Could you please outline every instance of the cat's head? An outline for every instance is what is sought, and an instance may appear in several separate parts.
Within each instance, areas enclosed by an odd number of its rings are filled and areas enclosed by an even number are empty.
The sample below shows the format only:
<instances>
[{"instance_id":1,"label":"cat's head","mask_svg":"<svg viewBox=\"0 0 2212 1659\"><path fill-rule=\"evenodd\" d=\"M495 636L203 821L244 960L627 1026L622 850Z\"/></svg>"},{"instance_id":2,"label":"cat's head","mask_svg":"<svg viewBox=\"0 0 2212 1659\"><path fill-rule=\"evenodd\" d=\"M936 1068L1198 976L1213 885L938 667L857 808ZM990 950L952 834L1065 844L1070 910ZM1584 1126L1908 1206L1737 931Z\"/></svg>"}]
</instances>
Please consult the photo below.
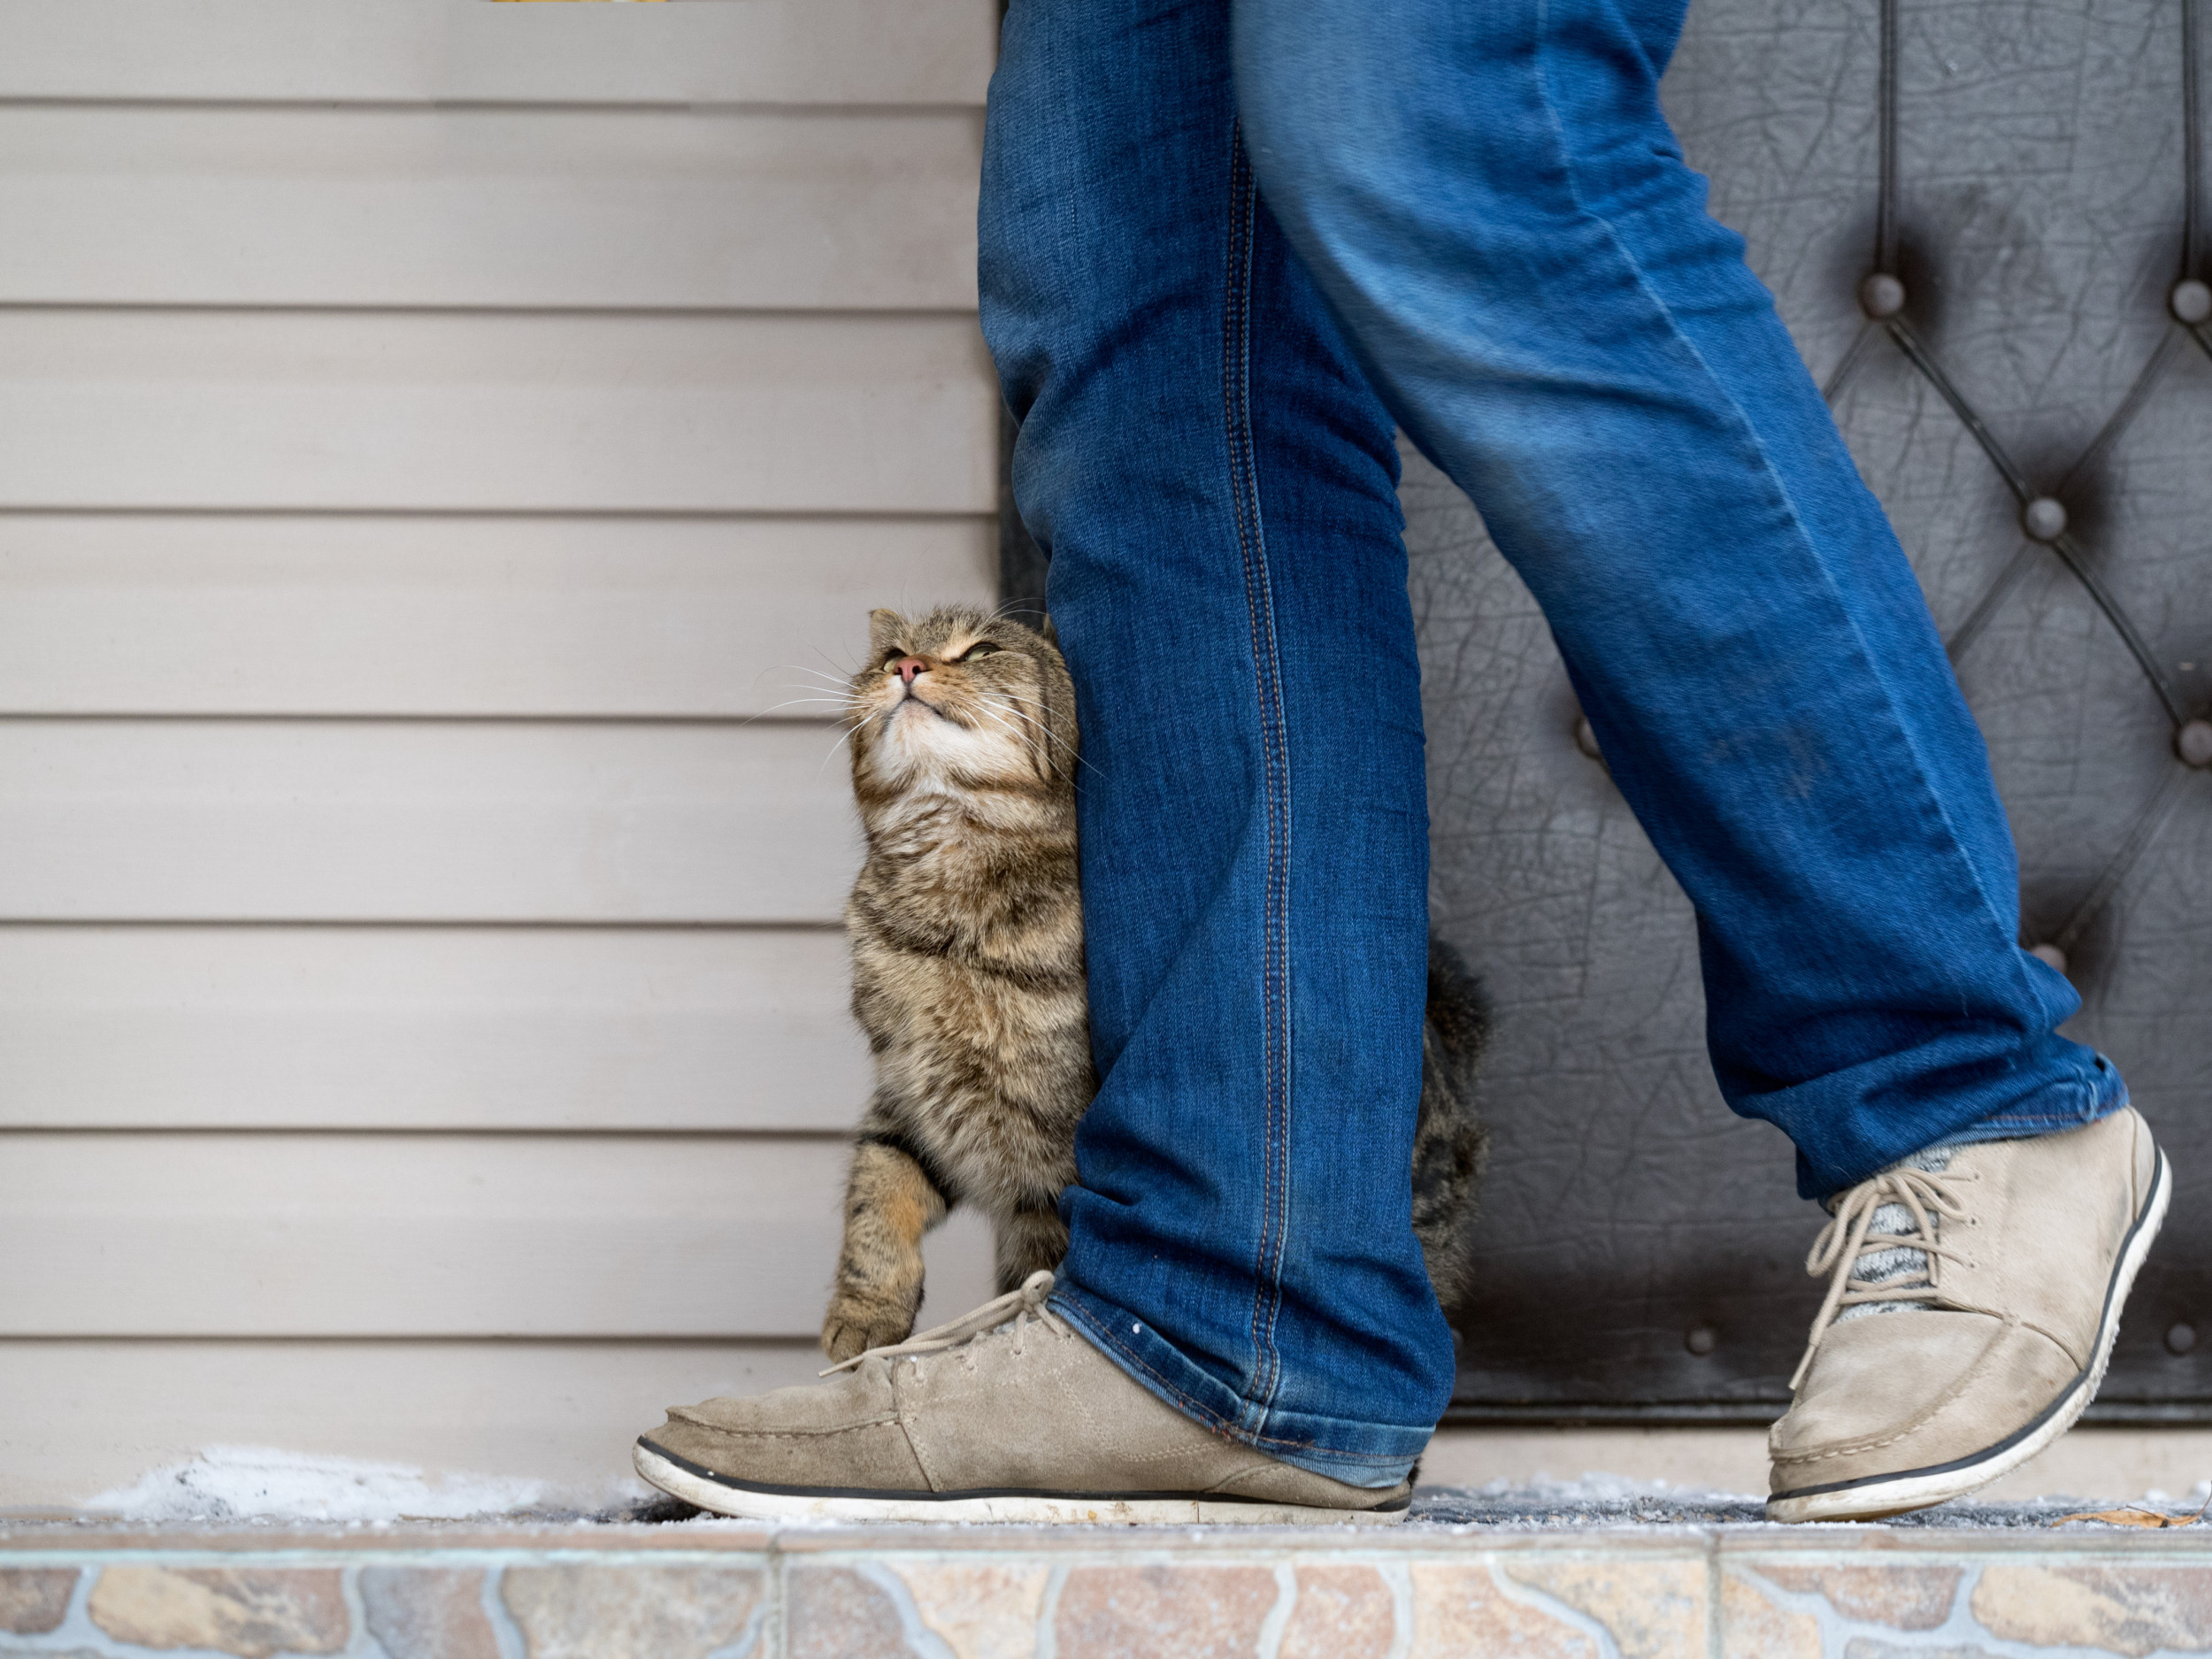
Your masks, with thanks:
<instances>
[{"instance_id":1,"label":"cat's head","mask_svg":"<svg viewBox=\"0 0 2212 1659\"><path fill-rule=\"evenodd\" d=\"M1073 687L1053 638L1009 619L967 607L943 607L914 620L881 608L870 615L870 657L850 682L848 702L856 781L894 790L918 786L1048 787L1073 781L1078 738Z\"/></svg>"}]
</instances>

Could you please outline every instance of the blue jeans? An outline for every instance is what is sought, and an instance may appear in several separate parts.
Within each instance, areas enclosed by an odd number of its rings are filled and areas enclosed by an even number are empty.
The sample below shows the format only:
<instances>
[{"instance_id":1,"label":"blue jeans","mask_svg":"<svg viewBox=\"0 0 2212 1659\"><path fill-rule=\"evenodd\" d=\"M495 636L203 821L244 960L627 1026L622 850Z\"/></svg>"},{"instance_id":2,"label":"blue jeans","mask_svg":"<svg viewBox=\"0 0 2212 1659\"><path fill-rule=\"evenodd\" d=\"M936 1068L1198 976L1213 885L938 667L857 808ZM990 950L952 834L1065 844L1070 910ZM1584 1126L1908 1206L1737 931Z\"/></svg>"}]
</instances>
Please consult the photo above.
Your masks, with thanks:
<instances>
[{"instance_id":1,"label":"blue jeans","mask_svg":"<svg viewBox=\"0 0 2212 1659\"><path fill-rule=\"evenodd\" d=\"M2065 979L2018 948L2016 856L1981 745L1911 572L1733 234L1712 220L1656 101L1682 0L1013 0L990 96L980 230L983 324L1018 432L1016 500L1050 560L1048 603L1078 684L1085 757L1079 804L1093 1036L1103 1085L1080 1130L1059 1308L1134 1377L1196 1419L1301 1466L1371 1486L1402 1479L1450 1396L1454 1350L1410 1229L1409 1166L1420 1066L1427 852L1418 678L1397 502L1394 424L1463 488L1543 609L1617 783L1698 911L1713 1064L1729 1105L1790 1134L1806 1196L1830 1194L1926 1144L2078 1126L2124 1101L2110 1065L2054 1032L2078 1003Z\"/></svg>"}]
</instances>

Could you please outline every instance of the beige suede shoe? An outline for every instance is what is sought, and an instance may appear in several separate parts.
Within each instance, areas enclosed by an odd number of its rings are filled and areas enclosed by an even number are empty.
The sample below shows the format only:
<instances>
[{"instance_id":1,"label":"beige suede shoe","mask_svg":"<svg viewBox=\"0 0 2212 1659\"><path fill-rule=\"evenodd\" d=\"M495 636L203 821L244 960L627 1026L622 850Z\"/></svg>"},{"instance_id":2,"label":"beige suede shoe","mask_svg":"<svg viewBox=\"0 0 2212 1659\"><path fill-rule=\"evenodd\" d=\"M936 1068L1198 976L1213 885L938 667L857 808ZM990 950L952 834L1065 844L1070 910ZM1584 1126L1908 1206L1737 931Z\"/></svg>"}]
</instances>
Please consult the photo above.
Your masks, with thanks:
<instances>
[{"instance_id":1,"label":"beige suede shoe","mask_svg":"<svg viewBox=\"0 0 2212 1659\"><path fill-rule=\"evenodd\" d=\"M640 1475L666 1493L724 1515L761 1519L1300 1524L1388 1523L1405 1517L1411 1485L1367 1490L1300 1469L1210 1432L1138 1385L1046 1305L1053 1275L1039 1271L1022 1287L947 1325L833 1367L828 1382L669 1409L665 1425L637 1440L633 1460Z\"/></svg>"},{"instance_id":2,"label":"beige suede shoe","mask_svg":"<svg viewBox=\"0 0 2212 1659\"><path fill-rule=\"evenodd\" d=\"M1782 1521L1875 1519L1971 1493L2030 1459L2070 1426L2094 1395L2113 1348L2123 1303L2169 1204L2171 1171L2137 1112L2125 1108L2091 1126L2043 1137L1974 1144L1907 1160L1841 1194L1807 1263L1809 1272L1834 1274L1793 1386L1796 1402L1771 1432L1770 1518Z\"/></svg>"}]
</instances>

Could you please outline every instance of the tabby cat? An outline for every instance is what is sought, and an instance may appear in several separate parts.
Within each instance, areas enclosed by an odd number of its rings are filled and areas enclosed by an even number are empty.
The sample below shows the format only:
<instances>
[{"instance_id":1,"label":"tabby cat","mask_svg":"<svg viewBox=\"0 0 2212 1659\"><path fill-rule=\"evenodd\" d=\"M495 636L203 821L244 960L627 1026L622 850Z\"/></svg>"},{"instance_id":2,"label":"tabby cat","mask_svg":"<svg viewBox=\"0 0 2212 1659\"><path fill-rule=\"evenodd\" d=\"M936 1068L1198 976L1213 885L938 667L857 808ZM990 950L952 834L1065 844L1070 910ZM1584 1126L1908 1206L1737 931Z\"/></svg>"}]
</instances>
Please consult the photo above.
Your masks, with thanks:
<instances>
[{"instance_id":1,"label":"tabby cat","mask_svg":"<svg viewBox=\"0 0 2212 1659\"><path fill-rule=\"evenodd\" d=\"M1087 1029L1075 807L1078 733L1073 686L1051 634L971 609L946 608L912 621L885 609L870 615L870 656L848 691L852 773L868 854L845 911L853 963L853 1010L873 1050L877 1079L849 1169L841 1253L821 1342L835 1362L909 1335L923 1294L922 1237L958 1202L972 1203L992 1220L1001 1291L1058 1262L1067 1241L1056 1200L1074 1177L1073 1133L1097 1087ZM1432 1282L1448 1306L1466 1289L1471 1271L1465 1232L1486 1142L1471 1094L1486 1031L1475 979L1449 947L1432 939L1423 1082L1413 1160L1415 1223Z\"/></svg>"}]
</instances>

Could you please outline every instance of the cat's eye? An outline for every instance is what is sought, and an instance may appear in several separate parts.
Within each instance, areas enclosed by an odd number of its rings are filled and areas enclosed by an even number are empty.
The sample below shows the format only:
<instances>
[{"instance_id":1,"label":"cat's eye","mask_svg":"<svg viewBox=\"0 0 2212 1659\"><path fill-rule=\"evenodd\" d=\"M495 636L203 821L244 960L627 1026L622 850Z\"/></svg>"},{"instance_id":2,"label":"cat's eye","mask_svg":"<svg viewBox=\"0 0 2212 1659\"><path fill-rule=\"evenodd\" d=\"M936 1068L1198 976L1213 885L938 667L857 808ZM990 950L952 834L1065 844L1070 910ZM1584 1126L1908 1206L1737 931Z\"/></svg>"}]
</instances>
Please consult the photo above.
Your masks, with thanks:
<instances>
[{"instance_id":1,"label":"cat's eye","mask_svg":"<svg viewBox=\"0 0 2212 1659\"><path fill-rule=\"evenodd\" d=\"M966 662L980 657L999 652L1004 648L988 641L980 641L972 646L955 661Z\"/></svg>"}]
</instances>

